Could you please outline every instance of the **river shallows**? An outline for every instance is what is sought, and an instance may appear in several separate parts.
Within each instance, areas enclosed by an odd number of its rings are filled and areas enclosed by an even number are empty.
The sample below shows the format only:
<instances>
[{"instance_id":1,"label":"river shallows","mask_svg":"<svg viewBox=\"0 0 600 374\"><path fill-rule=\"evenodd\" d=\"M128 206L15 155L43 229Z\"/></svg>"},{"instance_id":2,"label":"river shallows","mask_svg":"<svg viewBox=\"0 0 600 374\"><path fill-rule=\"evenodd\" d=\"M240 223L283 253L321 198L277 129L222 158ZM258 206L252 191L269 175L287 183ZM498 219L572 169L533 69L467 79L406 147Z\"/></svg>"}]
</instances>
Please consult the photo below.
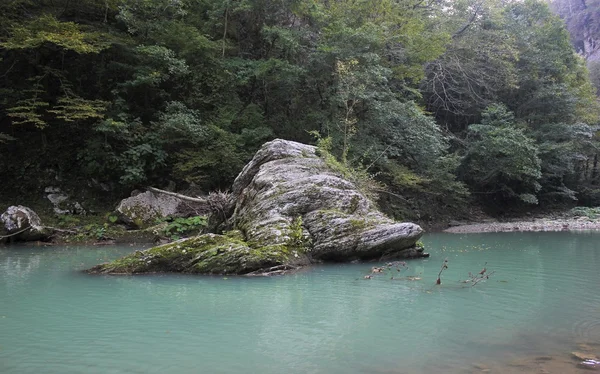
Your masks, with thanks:
<instances>
[{"instance_id":1,"label":"river shallows","mask_svg":"<svg viewBox=\"0 0 600 374\"><path fill-rule=\"evenodd\" d=\"M363 280L373 264L316 266L291 276L268 278L216 277L169 275L129 276L90 276L79 271L136 249L131 247L0 247L0 374L49 373L437 373L518 372L579 372L570 352L584 349L600 351L600 310L600 233L502 233L498 234L427 234L423 240L432 258L408 261L409 268L400 275L420 275L421 281L391 280L385 275ZM486 261L488 269L497 271L490 279L471 288L459 282L480 269ZM447 256L450 268L443 273L441 286L433 286L439 267Z\"/></svg>"}]
</instances>

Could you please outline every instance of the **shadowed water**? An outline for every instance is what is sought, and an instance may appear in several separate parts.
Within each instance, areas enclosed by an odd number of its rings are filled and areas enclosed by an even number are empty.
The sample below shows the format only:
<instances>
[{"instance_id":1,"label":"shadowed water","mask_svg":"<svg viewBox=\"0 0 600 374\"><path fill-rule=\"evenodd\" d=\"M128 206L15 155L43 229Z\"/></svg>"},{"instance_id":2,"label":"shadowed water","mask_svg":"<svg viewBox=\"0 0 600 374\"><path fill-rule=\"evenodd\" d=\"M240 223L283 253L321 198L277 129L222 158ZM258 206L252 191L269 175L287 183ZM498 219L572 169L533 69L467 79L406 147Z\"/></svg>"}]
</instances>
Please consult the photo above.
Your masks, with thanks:
<instances>
[{"instance_id":1,"label":"shadowed water","mask_svg":"<svg viewBox=\"0 0 600 374\"><path fill-rule=\"evenodd\" d=\"M594 343L600 342L600 233L503 233L458 235L430 233L423 238L432 258L409 261L409 269L393 276L416 275L422 278L418 281L390 279L391 273L364 280L373 264L317 266L289 276L269 278L207 277L174 275L128 276L89 276L79 271L136 249L131 247L0 247L0 373L370 373L401 373L552 372L579 372L569 354L576 349L600 350ZM471 287L461 282L470 272L478 272L485 264L496 273L488 280ZM450 267L442 274L442 286L433 286L440 266L446 256Z\"/></svg>"}]
</instances>

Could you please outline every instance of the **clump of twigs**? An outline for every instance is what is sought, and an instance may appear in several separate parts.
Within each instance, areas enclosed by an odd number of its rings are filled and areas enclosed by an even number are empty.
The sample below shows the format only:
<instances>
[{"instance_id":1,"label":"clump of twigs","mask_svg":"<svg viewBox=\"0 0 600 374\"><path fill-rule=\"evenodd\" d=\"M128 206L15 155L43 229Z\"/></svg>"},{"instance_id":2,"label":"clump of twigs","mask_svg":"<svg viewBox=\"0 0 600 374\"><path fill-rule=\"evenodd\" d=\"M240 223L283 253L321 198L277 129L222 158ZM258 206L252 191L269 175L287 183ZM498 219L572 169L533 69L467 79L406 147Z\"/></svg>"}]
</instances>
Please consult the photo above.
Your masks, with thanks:
<instances>
[{"instance_id":1,"label":"clump of twigs","mask_svg":"<svg viewBox=\"0 0 600 374\"><path fill-rule=\"evenodd\" d=\"M463 281L465 283L470 283L472 287L476 285L478 283L484 280L486 280L496 272L494 271L488 272L487 267L487 261L484 265L484 267L479 273L475 274L469 272L469 276L467 280Z\"/></svg>"},{"instance_id":2,"label":"clump of twigs","mask_svg":"<svg viewBox=\"0 0 600 374\"><path fill-rule=\"evenodd\" d=\"M231 193L224 191L217 191L215 192L210 192L206 199L211 212L220 216L225 220L227 216L228 203L229 204L231 200Z\"/></svg>"},{"instance_id":3,"label":"clump of twigs","mask_svg":"<svg viewBox=\"0 0 600 374\"><path fill-rule=\"evenodd\" d=\"M407 263L403 261L387 262L385 265L372 267L369 274L362 277L365 279L372 279L377 276L388 275L392 274L390 280L410 280L412 281L421 280L420 274L413 276L397 276L397 274L404 270L408 269ZM467 283L472 287L482 281L490 278L496 271L488 271L486 262L482 270L475 274L469 272L468 279L460 282ZM448 267L448 258L445 258L438 273L435 285L442 285L441 278L442 274Z\"/></svg>"},{"instance_id":4,"label":"clump of twigs","mask_svg":"<svg viewBox=\"0 0 600 374\"><path fill-rule=\"evenodd\" d=\"M446 258L443 263L438 274L438 276L435 284L437 285L441 285L441 275L444 270L448 269L448 259Z\"/></svg>"},{"instance_id":5,"label":"clump of twigs","mask_svg":"<svg viewBox=\"0 0 600 374\"><path fill-rule=\"evenodd\" d=\"M371 274L364 276L364 279L371 279L377 275L382 275L392 273L391 279L394 279L394 269L398 273L404 270L408 269L406 262L402 261L396 261L392 262L389 262L382 266L376 266L371 268Z\"/></svg>"}]
</instances>

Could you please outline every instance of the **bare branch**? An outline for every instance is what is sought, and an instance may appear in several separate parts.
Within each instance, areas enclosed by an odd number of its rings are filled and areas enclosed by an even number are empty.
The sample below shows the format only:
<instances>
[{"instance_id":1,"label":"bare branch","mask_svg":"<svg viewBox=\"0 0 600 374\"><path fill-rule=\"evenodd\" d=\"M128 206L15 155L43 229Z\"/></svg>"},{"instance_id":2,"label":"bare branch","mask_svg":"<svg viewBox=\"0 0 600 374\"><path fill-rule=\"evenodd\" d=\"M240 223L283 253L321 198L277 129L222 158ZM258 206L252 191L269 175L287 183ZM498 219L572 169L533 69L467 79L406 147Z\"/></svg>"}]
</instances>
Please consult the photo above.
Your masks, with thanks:
<instances>
[{"instance_id":1,"label":"bare branch","mask_svg":"<svg viewBox=\"0 0 600 374\"><path fill-rule=\"evenodd\" d=\"M208 202L208 200L201 198L196 197L196 198L176 193L159 189L154 187L147 187L147 191L148 190L152 192L159 193L179 198L179 199L198 203L202 203L204 204Z\"/></svg>"},{"instance_id":2,"label":"bare branch","mask_svg":"<svg viewBox=\"0 0 600 374\"><path fill-rule=\"evenodd\" d=\"M482 6L482 2L479 2L475 4L475 8L472 15L464 25L452 35L453 39L458 37L459 36L469 28L473 23L477 17Z\"/></svg>"},{"instance_id":3,"label":"bare branch","mask_svg":"<svg viewBox=\"0 0 600 374\"><path fill-rule=\"evenodd\" d=\"M448 265L448 259L446 258L443 263L438 274L437 280L436 281L436 285L441 285L441 275L444 270L448 268L447 263Z\"/></svg>"}]
</instances>

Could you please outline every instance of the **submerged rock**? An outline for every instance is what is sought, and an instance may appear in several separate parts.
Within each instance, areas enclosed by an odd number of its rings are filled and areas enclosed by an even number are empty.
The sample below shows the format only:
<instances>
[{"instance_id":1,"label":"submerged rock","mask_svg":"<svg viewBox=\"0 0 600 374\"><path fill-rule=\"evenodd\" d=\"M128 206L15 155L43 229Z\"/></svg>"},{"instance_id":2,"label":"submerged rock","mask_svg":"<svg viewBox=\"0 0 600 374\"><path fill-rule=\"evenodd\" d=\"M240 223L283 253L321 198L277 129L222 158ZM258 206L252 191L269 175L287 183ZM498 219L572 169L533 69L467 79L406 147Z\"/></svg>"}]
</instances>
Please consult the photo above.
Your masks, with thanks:
<instances>
[{"instance_id":1,"label":"submerged rock","mask_svg":"<svg viewBox=\"0 0 600 374\"><path fill-rule=\"evenodd\" d=\"M39 216L31 209L24 206L19 205L17 206L10 206L0 217L5 235L3 236L10 236L10 240L27 241L33 241L46 239L51 234L50 230L42 226Z\"/></svg>"},{"instance_id":2,"label":"submerged rock","mask_svg":"<svg viewBox=\"0 0 600 374\"><path fill-rule=\"evenodd\" d=\"M573 357L579 360L586 360L599 361L599 360L595 355L588 352L581 352L575 351L571 353Z\"/></svg>"},{"instance_id":3,"label":"submerged rock","mask_svg":"<svg viewBox=\"0 0 600 374\"><path fill-rule=\"evenodd\" d=\"M344 261L419 257L428 256L415 244L424 231L414 223L397 223L382 214L354 183L345 179L319 156L316 147L280 139L265 143L238 176L233 184L231 199L232 212L229 218L232 227L239 232L238 236L209 234L154 248L111 263L92 268L92 272L118 273L134 273L160 271L174 271L222 274L244 274L282 265L296 266L321 261ZM154 255L148 263L139 260L150 254Z\"/></svg>"}]
</instances>

